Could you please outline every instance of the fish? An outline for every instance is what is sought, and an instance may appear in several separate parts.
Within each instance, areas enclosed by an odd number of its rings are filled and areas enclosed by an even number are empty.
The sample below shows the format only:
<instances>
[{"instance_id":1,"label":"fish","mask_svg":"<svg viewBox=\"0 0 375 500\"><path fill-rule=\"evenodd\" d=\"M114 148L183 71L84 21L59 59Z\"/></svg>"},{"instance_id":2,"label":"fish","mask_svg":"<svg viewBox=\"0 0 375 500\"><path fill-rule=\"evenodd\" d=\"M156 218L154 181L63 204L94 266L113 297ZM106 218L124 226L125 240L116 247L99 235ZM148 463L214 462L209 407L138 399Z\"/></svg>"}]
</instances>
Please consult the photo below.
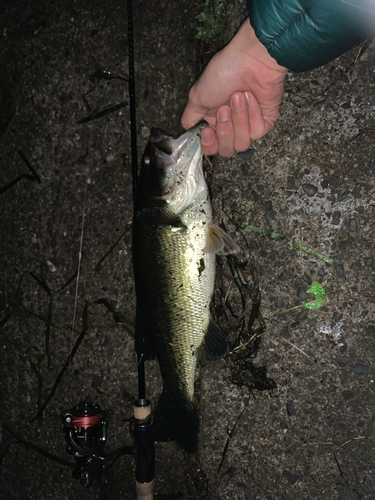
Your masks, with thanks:
<instances>
[{"instance_id":1,"label":"fish","mask_svg":"<svg viewBox=\"0 0 375 500\"><path fill-rule=\"evenodd\" d=\"M203 171L200 132L208 123L201 122L176 138L158 128L153 128L142 159L135 200L135 215L133 227L133 262L137 305L136 310L135 349L139 356L155 355L158 360L163 381L163 390L153 418L154 437L158 441L176 441L187 453L195 453L198 445L199 421L194 389L198 364L203 361L224 356L229 348L226 335L210 315L210 303L213 295L215 276L215 254L236 253L238 249L236 243L218 226L213 223L212 206Z\"/></svg>"}]
</instances>

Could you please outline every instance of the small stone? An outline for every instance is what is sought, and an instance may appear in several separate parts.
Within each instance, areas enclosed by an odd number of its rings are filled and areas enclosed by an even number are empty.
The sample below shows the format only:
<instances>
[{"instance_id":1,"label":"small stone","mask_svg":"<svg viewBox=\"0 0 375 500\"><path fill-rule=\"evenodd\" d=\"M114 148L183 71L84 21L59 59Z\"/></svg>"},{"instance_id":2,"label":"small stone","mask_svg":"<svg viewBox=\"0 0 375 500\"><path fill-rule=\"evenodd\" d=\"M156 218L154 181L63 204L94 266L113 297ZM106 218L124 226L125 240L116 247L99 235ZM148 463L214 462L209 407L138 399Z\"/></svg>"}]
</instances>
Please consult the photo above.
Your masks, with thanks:
<instances>
[{"instance_id":1,"label":"small stone","mask_svg":"<svg viewBox=\"0 0 375 500\"><path fill-rule=\"evenodd\" d=\"M311 406L311 407L305 409L304 412L306 414L317 414L318 412L316 407L315 406Z\"/></svg>"},{"instance_id":2,"label":"small stone","mask_svg":"<svg viewBox=\"0 0 375 500\"><path fill-rule=\"evenodd\" d=\"M296 409L293 401L292 400L288 400L286 403L286 407L287 413L289 416L293 416L297 414Z\"/></svg>"},{"instance_id":3,"label":"small stone","mask_svg":"<svg viewBox=\"0 0 375 500\"><path fill-rule=\"evenodd\" d=\"M349 230L351 231L355 231L357 227L357 221L354 219L350 219L349 224Z\"/></svg>"},{"instance_id":4,"label":"small stone","mask_svg":"<svg viewBox=\"0 0 375 500\"><path fill-rule=\"evenodd\" d=\"M106 162L109 163L113 162L115 159L116 158L114 154L111 153L107 155L106 158Z\"/></svg>"},{"instance_id":5,"label":"small stone","mask_svg":"<svg viewBox=\"0 0 375 500\"><path fill-rule=\"evenodd\" d=\"M341 178L338 177L334 179L330 185L330 186L332 193L344 182Z\"/></svg>"},{"instance_id":6,"label":"small stone","mask_svg":"<svg viewBox=\"0 0 375 500\"><path fill-rule=\"evenodd\" d=\"M365 364L364 361L360 360L358 360L355 364L352 370L354 374L368 374L369 369L368 365Z\"/></svg>"},{"instance_id":7,"label":"small stone","mask_svg":"<svg viewBox=\"0 0 375 500\"><path fill-rule=\"evenodd\" d=\"M56 272L56 266L49 260L46 261L48 267L51 272Z\"/></svg>"},{"instance_id":8,"label":"small stone","mask_svg":"<svg viewBox=\"0 0 375 500\"><path fill-rule=\"evenodd\" d=\"M338 225L340 224L341 214L339 211L335 211L332 218L332 224L334 225Z\"/></svg>"},{"instance_id":9,"label":"small stone","mask_svg":"<svg viewBox=\"0 0 375 500\"><path fill-rule=\"evenodd\" d=\"M250 172L250 166L248 164L244 163L242 163L241 166L241 170L244 176L249 176ZM249 189L251 189L251 184L249 184Z\"/></svg>"},{"instance_id":10,"label":"small stone","mask_svg":"<svg viewBox=\"0 0 375 500\"><path fill-rule=\"evenodd\" d=\"M365 264L366 266L371 268L375 268L375 258L373 257L366 257L365 260Z\"/></svg>"},{"instance_id":11,"label":"small stone","mask_svg":"<svg viewBox=\"0 0 375 500\"><path fill-rule=\"evenodd\" d=\"M266 213L265 215L267 223L271 222L275 217L274 210L273 212L272 205L272 201L268 201L265 203Z\"/></svg>"},{"instance_id":12,"label":"small stone","mask_svg":"<svg viewBox=\"0 0 375 500\"><path fill-rule=\"evenodd\" d=\"M286 186L288 190L290 189L294 189L295 187L295 181L294 176L287 176L287 186Z\"/></svg>"},{"instance_id":13,"label":"small stone","mask_svg":"<svg viewBox=\"0 0 375 500\"><path fill-rule=\"evenodd\" d=\"M307 196L312 197L317 193L318 189L317 187L311 184L310 184L307 183L302 185L303 190Z\"/></svg>"},{"instance_id":14,"label":"small stone","mask_svg":"<svg viewBox=\"0 0 375 500\"><path fill-rule=\"evenodd\" d=\"M347 239L339 243L339 249L341 250L345 250L347 246L351 244L354 240L354 238L352 237L348 237Z\"/></svg>"},{"instance_id":15,"label":"small stone","mask_svg":"<svg viewBox=\"0 0 375 500\"><path fill-rule=\"evenodd\" d=\"M284 303L282 299L277 299L275 302L275 306L279 308L283 308L284 307Z\"/></svg>"},{"instance_id":16,"label":"small stone","mask_svg":"<svg viewBox=\"0 0 375 500\"><path fill-rule=\"evenodd\" d=\"M357 262L353 263L350 267L351 269L355 271L359 271L361 268L361 263Z\"/></svg>"},{"instance_id":17,"label":"small stone","mask_svg":"<svg viewBox=\"0 0 375 500\"><path fill-rule=\"evenodd\" d=\"M341 201L345 199L348 195L350 192L349 190L345 190L338 198L337 201Z\"/></svg>"},{"instance_id":18,"label":"small stone","mask_svg":"<svg viewBox=\"0 0 375 500\"><path fill-rule=\"evenodd\" d=\"M244 160L249 160L253 155L255 153L255 149L254 148L250 148L247 150L242 152L238 152L237 155Z\"/></svg>"},{"instance_id":19,"label":"small stone","mask_svg":"<svg viewBox=\"0 0 375 500\"><path fill-rule=\"evenodd\" d=\"M343 264L338 264L336 267L336 272L339 277L343 277L344 275L344 268Z\"/></svg>"},{"instance_id":20,"label":"small stone","mask_svg":"<svg viewBox=\"0 0 375 500\"><path fill-rule=\"evenodd\" d=\"M142 136L146 138L150 136L150 129L146 126L142 126L141 133Z\"/></svg>"},{"instance_id":21,"label":"small stone","mask_svg":"<svg viewBox=\"0 0 375 500\"><path fill-rule=\"evenodd\" d=\"M340 357L336 358L336 363L337 363L339 367L344 367L350 363L352 361L351 358L343 357Z\"/></svg>"},{"instance_id":22,"label":"small stone","mask_svg":"<svg viewBox=\"0 0 375 500\"><path fill-rule=\"evenodd\" d=\"M297 292L297 296L302 300L306 300L307 298L307 294L303 288L299 287Z\"/></svg>"},{"instance_id":23,"label":"small stone","mask_svg":"<svg viewBox=\"0 0 375 500\"><path fill-rule=\"evenodd\" d=\"M343 392L342 390L342 395L345 401L347 401L354 398L354 393L352 391L348 390L344 390Z\"/></svg>"},{"instance_id":24,"label":"small stone","mask_svg":"<svg viewBox=\"0 0 375 500\"><path fill-rule=\"evenodd\" d=\"M298 481L299 477L299 476L294 474L291 472L287 470L285 470L283 471L283 475L291 484L295 484Z\"/></svg>"},{"instance_id":25,"label":"small stone","mask_svg":"<svg viewBox=\"0 0 375 500\"><path fill-rule=\"evenodd\" d=\"M344 344L340 346L340 352L344 352L346 351L348 346L346 346L348 345L344 343Z\"/></svg>"},{"instance_id":26,"label":"small stone","mask_svg":"<svg viewBox=\"0 0 375 500\"><path fill-rule=\"evenodd\" d=\"M343 370L342 373L341 372L339 379L340 377L340 381L344 386L347 383L349 376L348 372L345 370Z\"/></svg>"}]
</instances>

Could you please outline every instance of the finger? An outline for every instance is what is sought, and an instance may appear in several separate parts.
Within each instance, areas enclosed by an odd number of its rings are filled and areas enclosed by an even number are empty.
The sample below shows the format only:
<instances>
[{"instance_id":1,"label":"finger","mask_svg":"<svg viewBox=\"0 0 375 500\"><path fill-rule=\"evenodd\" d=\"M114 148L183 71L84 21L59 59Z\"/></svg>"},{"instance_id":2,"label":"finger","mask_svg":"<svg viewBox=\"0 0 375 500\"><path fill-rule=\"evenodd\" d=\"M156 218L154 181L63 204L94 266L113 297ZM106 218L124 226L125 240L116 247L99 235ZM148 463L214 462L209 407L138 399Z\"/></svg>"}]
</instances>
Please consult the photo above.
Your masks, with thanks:
<instances>
[{"instance_id":1,"label":"finger","mask_svg":"<svg viewBox=\"0 0 375 500\"><path fill-rule=\"evenodd\" d=\"M254 95L250 92L245 92L245 96L248 102L249 121L250 127L250 136L251 140L256 140L261 138L273 129L276 118L268 118L263 116L260 106Z\"/></svg>"},{"instance_id":2,"label":"finger","mask_svg":"<svg viewBox=\"0 0 375 500\"><path fill-rule=\"evenodd\" d=\"M237 92L232 95L230 100L232 113L231 112L233 131L234 129L234 149L237 151L246 151L250 146L251 142L250 135L249 114L248 103L246 98L243 92Z\"/></svg>"},{"instance_id":3,"label":"finger","mask_svg":"<svg viewBox=\"0 0 375 500\"><path fill-rule=\"evenodd\" d=\"M189 99L181 118L181 124L183 128L188 129L194 125L202 119L206 114L208 110L200 104L196 90L196 83L190 90L189 95Z\"/></svg>"},{"instance_id":4,"label":"finger","mask_svg":"<svg viewBox=\"0 0 375 500\"><path fill-rule=\"evenodd\" d=\"M217 115L216 130L216 135L219 147L219 153L221 156L228 157L235 155L234 142L234 134L231 117L231 110L229 106L226 105L219 108Z\"/></svg>"},{"instance_id":5,"label":"finger","mask_svg":"<svg viewBox=\"0 0 375 500\"><path fill-rule=\"evenodd\" d=\"M208 156L217 154L219 149L217 140L215 132L211 127L207 127L202 130L201 135L201 144L202 152L206 155Z\"/></svg>"}]
</instances>

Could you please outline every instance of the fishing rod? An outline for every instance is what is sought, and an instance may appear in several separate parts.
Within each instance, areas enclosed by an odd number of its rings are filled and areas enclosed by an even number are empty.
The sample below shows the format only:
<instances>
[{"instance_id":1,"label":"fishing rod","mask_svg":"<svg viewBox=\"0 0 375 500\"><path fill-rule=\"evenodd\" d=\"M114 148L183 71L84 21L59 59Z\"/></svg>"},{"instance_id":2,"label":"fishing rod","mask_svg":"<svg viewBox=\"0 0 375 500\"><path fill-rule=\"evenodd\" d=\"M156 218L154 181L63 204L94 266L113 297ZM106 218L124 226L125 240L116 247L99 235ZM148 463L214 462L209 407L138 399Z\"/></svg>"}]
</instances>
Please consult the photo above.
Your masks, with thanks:
<instances>
[{"instance_id":1,"label":"fishing rod","mask_svg":"<svg viewBox=\"0 0 375 500\"><path fill-rule=\"evenodd\" d=\"M79 479L82 487L87 488L123 454L133 455L135 462L135 472L137 500L153 500L153 485L155 465L155 452L151 418L151 403L146 397L144 355L144 344L141 339L136 346L138 358L138 398L133 405L135 423L134 430L134 444L130 446L124 446L109 454L104 453L107 436L108 419L106 412L102 410L100 406L92 403L82 402L62 414L64 436L67 444L66 451L75 457L76 465L73 472L74 479ZM132 0L127 0L128 28L128 46L130 111L131 135L133 207L135 211L135 203L138 177L136 123L133 28L132 15ZM123 78L104 71L103 78Z\"/></svg>"}]
</instances>

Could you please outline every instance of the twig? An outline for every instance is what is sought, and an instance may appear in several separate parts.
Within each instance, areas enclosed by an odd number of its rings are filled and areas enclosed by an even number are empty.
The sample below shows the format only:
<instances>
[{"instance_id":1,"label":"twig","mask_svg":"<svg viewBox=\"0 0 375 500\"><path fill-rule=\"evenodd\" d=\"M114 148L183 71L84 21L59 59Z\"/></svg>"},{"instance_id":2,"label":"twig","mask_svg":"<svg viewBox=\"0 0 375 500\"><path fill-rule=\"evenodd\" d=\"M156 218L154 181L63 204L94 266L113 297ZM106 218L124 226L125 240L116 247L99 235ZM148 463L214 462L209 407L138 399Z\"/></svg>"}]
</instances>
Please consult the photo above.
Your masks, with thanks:
<instances>
[{"instance_id":1,"label":"twig","mask_svg":"<svg viewBox=\"0 0 375 500\"><path fill-rule=\"evenodd\" d=\"M286 339L284 337L280 336L281 338L295 348L307 357L309 358L311 357L295 345Z\"/></svg>"},{"instance_id":2,"label":"twig","mask_svg":"<svg viewBox=\"0 0 375 500\"><path fill-rule=\"evenodd\" d=\"M335 443L332 442L313 442L309 443L305 443L308 445L331 445Z\"/></svg>"},{"instance_id":3,"label":"twig","mask_svg":"<svg viewBox=\"0 0 375 500\"><path fill-rule=\"evenodd\" d=\"M356 440L360 440L368 438L369 440L370 438L371 437L364 435L363 436L359 436L355 437L352 438L340 445L330 452L328 454L329 456L333 454L348 444Z\"/></svg>"},{"instance_id":4,"label":"twig","mask_svg":"<svg viewBox=\"0 0 375 500\"><path fill-rule=\"evenodd\" d=\"M95 114L91 116L86 117L78 121L79 125L80 124L86 123L95 119L100 118L106 115L114 112L128 105L129 104L125 101L122 102L112 107L106 109Z\"/></svg>"},{"instance_id":5,"label":"twig","mask_svg":"<svg viewBox=\"0 0 375 500\"><path fill-rule=\"evenodd\" d=\"M230 440L232 437L233 433L237 426L240 419L244 413L247 408L249 402L249 399L246 401L243 409L239 415L231 431L228 431L228 437L225 445L223 450L222 457L221 461L218 467L217 474L220 470L222 466L228 450Z\"/></svg>"},{"instance_id":6,"label":"twig","mask_svg":"<svg viewBox=\"0 0 375 500\"><path fill-rule=\"evenodd\" d=\"M25 178L31 181L37 181L40 185L41 181L41 180L37 173L25 156L21 150L19 150L18 153L30 171L32 175L28 174L22 174L18 176L12 181L8 184L0 188L0 194L3 194L5 192L18 182L24 178Z\"/></svg>"},{"instance_id":7,"label":"twig","mask_svg":"<svg viewBox=\"0 0 375 500\"><path fill-rule=\"evenodd\" d=\"M116 241L106 253L99 261L96 265L95 268L95 269L97 272L100 267L100 266L102 263L106 258L114 249L120 241L125 235L131 229L133 225L131 223L127 228L119 237Z\"/></svg>"}]
</instances>

